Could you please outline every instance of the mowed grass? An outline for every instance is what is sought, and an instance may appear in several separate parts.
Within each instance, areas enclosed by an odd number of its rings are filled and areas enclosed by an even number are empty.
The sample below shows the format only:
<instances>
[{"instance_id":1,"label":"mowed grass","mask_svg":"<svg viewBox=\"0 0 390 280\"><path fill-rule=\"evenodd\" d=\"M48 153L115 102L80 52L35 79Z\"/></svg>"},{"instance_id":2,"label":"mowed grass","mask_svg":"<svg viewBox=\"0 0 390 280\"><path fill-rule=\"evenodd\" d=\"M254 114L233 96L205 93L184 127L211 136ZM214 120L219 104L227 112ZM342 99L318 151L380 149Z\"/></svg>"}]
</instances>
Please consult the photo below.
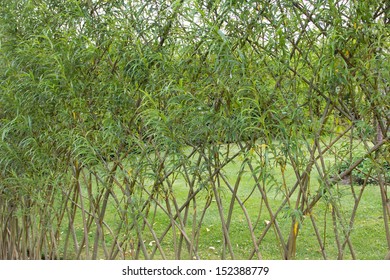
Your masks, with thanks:
<instances>
[{"instance_id":1,"label":"mowed grass","mask_svg":"<svg viewBox=\"0 0 390 280\"><path fill-rule=\"evenodd\" d=\"M363 194L352 229L350 226L350 213L354 206L354 201L352 195L346 195L340 200L344 222L345 230L351 230L350 237L356 259L382 259L387 252L380 194L377 186L367 186ZM202 225L199 241L199 255L201 259L220 259L222 255L222 248L223 242L222 227L216 203L213 201L207 212ZM235 206L229 231L235 259L248 259L254 249L246 219L240 207ZM327 258L332 259L337 259L338 253L331 213L331 206L323 202L319 202L312 214L316 223L325 246ZM305 217L300 229L297 241L297 259L323 259L321 251L310 217ZM255 236L259 237L266 226L266 221L271 219L264 207L260 210L261 199L259 195L250 199L244 204L255 227ZM264 259L282 259L280 242L273 230L269 230L260 245L260 251ZM290 218L284 216L282 211L277 220L287 242L288 235L291 224ZM162 214L157 216L155 226L165 228L170 221ZM279 207L282 201L281 195L277 195L270 202L272 208L275 212ZM348 245L345 245L344 259L352 259ZM223 205L228 206L231 199L226 195ZM172 243L168 233L165 243ZM190 234L192 225L189 220L188 229ZM344 241L342 232L339 232L342 241ZM344 230L339 224L339 231ZM227 257L231 258L227 251Z\"/></svg>"},{"instance_id":2,"label":"mowed grass","mask_svg":"<svg viewBox=\"0 0 390 280\"><path fill-rule=\"evenodd\" d=\"M387 252L387 247L380 191L379 187L375 185L367 185L364 190L354 219L351 223L351 217L355 204L355 199L360 193L362 186L348 186L339 184L334 186L333 193L333 207L329 198L320 200L315 207L310 216L305 216L299 226L299 234L297 240L296 259L303 260L324 259L313 225L314 221L324 247L324 251L328 259L337 259L339 252L335 233L337 229L339 237L339 244L343 249L342 259L352 259L352 251L356 259L369 260L383 259ZM199 233L193 244L200 259L231 259L232 256L227 248L223 251L225 241L222 232L221 217L214 196L209 207L205 209L206 201L212 193L211 186L207 186L196 195L196 208L191 201L185 231L187 235L191 240L195 221L195 228L199 229ZM253 227L254 236L258 239L266 228L267 223L271 218L256 184L250 172L247 169L241 179L238 190L238 196L243 203ZM247 259L252 255L254 247L247 220L242 209L235 200L229 228L229 238L235 259ZM281 187L282 183L282 174L280 169L275 165L267 170L268 177L259 185L266 193L269 205L273 213L279 209L285 199L284 191ZM283 254L281 244L274 227L271 227L259 245L259 251L264 259L283 259ZM151 213L156 209L155 215L149 214L148 219L158 237L168 228L171 222L169 217L152 202ZM161 242L165 257L169 259L175 259L178 253L174 251L175 240L179 245L180 231L176 229L174 233L171 228ZM180 207L187 200L189 188L183 177L179 174L173 182L172 193ZM286 206L278 215L276 219L286 244L290 231L292 221ZM238 158L233 162L229 164L222 170L233 188L243 160ZM226 185L222 183L218 191L222 200L223 212L223 219L227 220L232 194ZM120 222L117 208L110 202L104 221L114 228ZM155 249L155 244L153 236L146 226L143 235L144 243L150 255ZM291 166L287 165L285 172L285 182L288 189L292 188L296 182L296 177ZM310 195L314 195L319 187L318 177L314 171L310 178ZM186 244L184 241L180 253L180 258L185 259L194 258L189 255ZM335 206L339 215L337 219L335 228L331 213ZM79 236L83 236L83 229L80 222L76 228ZM294 193L290 199L291 207L294 207L297 197ZM113 239L112 235L106 232L105 240L108 244ZM161 259L162 255L157 250L152 258ZM344 239L347 231L351 239L349 243ZM165 201L161 196L158 201L165 207ZM88 234L93 239L94 229ZM136 233L128 238L137 239ZM204 213L204 218L200 224L200 218ZM100 248L99 255L104 256ZM181 217L185 216L183 210Z\"/></svg>"}]
</instances>

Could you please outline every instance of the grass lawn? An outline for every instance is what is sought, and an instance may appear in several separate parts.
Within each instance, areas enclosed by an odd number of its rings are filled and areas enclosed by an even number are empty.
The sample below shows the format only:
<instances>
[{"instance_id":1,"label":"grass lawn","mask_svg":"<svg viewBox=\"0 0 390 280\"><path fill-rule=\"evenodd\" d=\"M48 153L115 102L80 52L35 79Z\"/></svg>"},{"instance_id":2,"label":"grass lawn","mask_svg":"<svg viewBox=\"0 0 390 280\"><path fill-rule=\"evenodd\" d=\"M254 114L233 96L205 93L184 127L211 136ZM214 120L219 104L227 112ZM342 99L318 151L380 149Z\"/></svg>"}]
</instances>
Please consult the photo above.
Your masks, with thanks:
<instances>
[{"instance_id":1,"label":"grass lawn","mask_svg":"<svg viewBox=\"0 0 390 280\"><path fill-rule=\"evenodd\" d=\"M160 192L151 203L147 216L148 226L144 225L140 230L142 235L133 227L123 233L123 226L120 232L119 240L132 244L125 247L125 258L145 258L144 254L136 254L138 242L142 237L146 252L152 259L177 259L179 255L182 260L194 258L194 253L190 254L190 250L185 241L181 241L181 234L179 229L180 221L184 224L183 229L200 259L232 259L229 248L225 244L221 221L222 214L225 222L228 220L232 194L226 183L221 182L217 191L221 200L222 213L218 209L217 201L210 185L204 186L189 205L186 221L184 221L185 210L180 212L180 220L176 219L175 231L168 227L172 222L167 213L169 208L173 217L176 213L175 204L180 208L188 198L190 190L189 182L181 172L168 176L170 184L166 179L161 186L167 192ZM334 184L332 196L326 196L317 203L310 215L306 215L298 225L299 231L296 242L296 259L305 260L323 259L325 254L327 259L337 259L341 250L343 259L383 259L387 252L387 248L380 192L378 185L353 186ZM236 194L242 204L242 208L235 200L228 232L234 259L247 259L251 256L254 246L248 224L248 217L253 229L253 235L256 240L261 236L271 218L258 187L260 186L263 190L273 214L278 210L285 198L285 188L290 190L296 182L296 177L291 165L286 165L284 181L280 167L270 164L265 171L266 176L256 184L250 171L246 169L240 179ZM117 235L116 230L121 223L121 207L126 204L122 191L115 188L115 192L120 200L116 202L110 197L104 220L111 230L111 234L104 226L104 241L108 249ZM271 226L259 245L259 250L263 259L283 259L283 250L275 226ZM287 243L292 223L291 213L287 205L279 213L276 220L285 243ZM223 168L223 173L232 188L234 188L244 158L238 157ZM151 191L152 179L139 181L140 186L135 194L140 209L147 196L144 190ZM318 174L312 171L307 195L314 196L319 187ZM82 239L84 232L80 211L76 217L75 230L78 240ZM355 204L355 199L363 188L364 190L356 212L355 219L351 223L351 217ZM96 230L92 224L89 234L89 247L92 252ZM294 208L297 198L296 191L290 198L290 207ZM98 258L104 258L104 249L99 245ZM164 255L156 248L156 237L158 238ZM194 189L198 189L202 182L198 180L194 185ZM137 226L144 224L139 216ZM322 250L318 241L319 237L324 245ZM68 253L68 258L74 257L71 249ZM318 234L316 236L313 222L316 226ZM147 214L140 210L141 216ZM344 238L349 235L349 242ZM167 234L161 237L168 228ZM86 192L82 194L87 198ZM168 194L169 200L165 199Z\"/></svg>"}]
</instances>

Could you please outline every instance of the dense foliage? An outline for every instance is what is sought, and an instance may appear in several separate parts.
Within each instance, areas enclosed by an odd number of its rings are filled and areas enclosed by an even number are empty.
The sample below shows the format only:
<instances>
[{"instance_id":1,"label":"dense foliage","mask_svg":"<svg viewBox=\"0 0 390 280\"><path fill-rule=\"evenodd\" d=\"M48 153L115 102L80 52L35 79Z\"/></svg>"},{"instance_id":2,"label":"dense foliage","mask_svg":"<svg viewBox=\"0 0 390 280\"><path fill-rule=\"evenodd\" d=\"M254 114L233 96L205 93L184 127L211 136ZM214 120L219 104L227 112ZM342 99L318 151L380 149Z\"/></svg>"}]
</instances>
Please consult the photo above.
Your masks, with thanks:
<instances>
[{"instance_id":1,"label":"dense foliage","mask_svg":"<svg viewBox=\"0 0 390 280\"><path fill-rule=\"evenodd\" d=\"M280 258L295 258L297 236L304 217L309 217L323 258L327 258L325 242L312 213L322 200L331 206L339 258L344 258L348 246L351 258L356 258L350 238L361 195L368 183L375 185L381 194L386 247L390 250L390 205L388 193L390 102L389 26L390 14L388 1L360 1L214 0L164 0L142 1L114 0L0 0L0 259L19 259L61 256L65 258L200 258L198 244L204 219L211 204L215 203L220 218L222 258L235 258L230 229L238 211L246 217L243 226L248 230L253 250L247 257L261 257L264 236L273 235L281 250ZM347 215L338 201L338 184L353 174L360 177L361 191L354 191L354 180L347 181L355 197L353 211ZM240 191L244 188L254 189L251 195L260 201L259 212L270 220L266 227L256 230L256 218L249 215ZM270 207L270 185L283 193L283 201L276 207ZM287 230L280 229L277 220L287 212L290 226ZM153 223L158 215L166 217L166 223L159 228ZM228 167L239 160L237 174L229 174ZM152 252L144 241L146 235L153 240ZM249 174L249 186L242 183L245 174ZM291 177L286 181L285 171L290 169Z\"/></svg>"}]
</instances>

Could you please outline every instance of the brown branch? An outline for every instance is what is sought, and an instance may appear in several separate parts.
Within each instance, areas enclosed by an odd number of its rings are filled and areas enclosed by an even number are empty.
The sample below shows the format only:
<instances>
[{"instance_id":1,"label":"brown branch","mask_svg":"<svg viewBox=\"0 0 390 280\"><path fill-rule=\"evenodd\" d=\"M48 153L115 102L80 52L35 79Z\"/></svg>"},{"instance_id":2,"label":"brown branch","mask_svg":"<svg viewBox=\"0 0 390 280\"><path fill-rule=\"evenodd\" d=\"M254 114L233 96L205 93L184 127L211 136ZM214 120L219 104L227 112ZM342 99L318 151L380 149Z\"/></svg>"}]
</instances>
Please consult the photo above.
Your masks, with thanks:
<instances>
[{"instance_id":1,"label":"brown branch","mask_svg":"<svg viewBox=\"0 0 390 280\"><path fill-rule=\"evenodd\" d=\"M343 178L347 176L362 162L369 156L373 153L380 149L384 144L388 142L389 138L385 138L385 139L370 149L364 156L357 160L346 170L340 173L339 175L332 178L328 181L328 185L331 185L335 183L340 179L338 178ZM322 197L325 194L326 190L319 190L317 194L313 199L311 203L308 205L304 212L304 214L309 214L315 205Z\"/></svg>"}]
</instances>

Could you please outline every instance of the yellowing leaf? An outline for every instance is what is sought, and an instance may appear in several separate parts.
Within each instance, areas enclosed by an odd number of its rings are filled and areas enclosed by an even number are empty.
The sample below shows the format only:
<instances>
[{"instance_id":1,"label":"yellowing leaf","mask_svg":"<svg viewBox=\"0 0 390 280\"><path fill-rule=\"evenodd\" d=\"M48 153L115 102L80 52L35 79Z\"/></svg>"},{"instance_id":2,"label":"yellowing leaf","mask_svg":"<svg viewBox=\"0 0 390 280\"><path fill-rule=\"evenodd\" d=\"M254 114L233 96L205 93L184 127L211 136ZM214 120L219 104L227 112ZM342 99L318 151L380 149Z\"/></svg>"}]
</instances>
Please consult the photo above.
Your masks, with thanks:
<instances>
[{"instance_id":1,"label":"yellowing leaf","mask_svg":"<svg viewBox=\"0 0 390 280\"><path fill-rule=\"evenodd\" d=\"M293 232L294 230L294 236L297 236L299 227L299 224L297 220L294 225Z\"/></svg>"},{"instance_id":2,"label":"yellowing leaf","mask_svg":"<svg viewBox=\"0 0 390 280\"><path fill-rule=\"evenodd\" d=\"M268 147L268 145L264 143L257 146L261 149L264 149Z\"/></svg>"}]
</instances>

